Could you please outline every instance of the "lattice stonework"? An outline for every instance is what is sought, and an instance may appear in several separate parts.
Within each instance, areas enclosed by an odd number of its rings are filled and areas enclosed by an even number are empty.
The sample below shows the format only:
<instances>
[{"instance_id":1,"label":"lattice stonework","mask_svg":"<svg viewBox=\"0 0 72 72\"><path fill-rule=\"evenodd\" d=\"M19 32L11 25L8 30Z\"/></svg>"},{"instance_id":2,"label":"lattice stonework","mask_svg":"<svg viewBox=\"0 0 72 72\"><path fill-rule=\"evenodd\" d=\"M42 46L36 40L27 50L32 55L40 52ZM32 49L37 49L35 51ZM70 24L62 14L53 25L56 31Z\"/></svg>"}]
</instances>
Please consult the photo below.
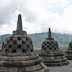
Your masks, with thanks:
<instances>
[{"instance_id":1,"label":"lattice stonework","mask_svg":"<svg viewBox=\"0 0 72 72\"><path fill-rule=\"evenodd\" d=\"M39 57L40 56L36 54L33 50L33 44L31 38L28 36L26 31L23 31L22 27L21 14L19 14L18 19L17 26L17 30L12 32L14 33L4 41L6 42L3 42L2 47L0 58L0 72L48 72L48 68L46 67L42 61L43 60Z\"/></svg>"},{"instance_id":2,"label":"lattice stonework","mask_svg":"<svg viewBox=\"0 0 72 72\"><path fill-rule=\"evenodd\" d=\"M50 27L49 30L48 38L46 38L46 39L42 44L42 48L40 53L39 54L42 58L44 63L48 66L56 66L65 65L69 63L67 60L67 59L64 55L59 49L58 44L54 39L54 38L51 37Z\"/></svg>"},{"instance_id":3,"label":"lattice stonework","mask_svg":"<svg viewBox=\"0 0 72 72\"><path fill-rule=\"evenodd\" d=\"M24 35L20 36L19 35L15 36L12 36L6 39L6 41L4 43L3 50L6 52L10 53L23 52L33 52L33 46L31 38L27 36L22 36Z\"/></svg>"},{"instance_id":4,"label":"lattice stonework","mask_svg":"<svg viewBox=\"0 0 72 72\"><path fill-rule=\"evenodd\" d=\"M43 42L42 46L42 50L58 50L59 48L58 47L58 43L56 41L50 40L52 41L47 40Z\"/></svg>"},{"instance_id":5,"label":"lattice stonework","mask_svg":"<svg viewBox=\"0 0 72 72\"><path fill-rule=\"evenodd\" d=\"M69 44L68 50L65 52L65 56L66 56L68 60L72 60L72 40Z\"/></svg>"}]
</instances>

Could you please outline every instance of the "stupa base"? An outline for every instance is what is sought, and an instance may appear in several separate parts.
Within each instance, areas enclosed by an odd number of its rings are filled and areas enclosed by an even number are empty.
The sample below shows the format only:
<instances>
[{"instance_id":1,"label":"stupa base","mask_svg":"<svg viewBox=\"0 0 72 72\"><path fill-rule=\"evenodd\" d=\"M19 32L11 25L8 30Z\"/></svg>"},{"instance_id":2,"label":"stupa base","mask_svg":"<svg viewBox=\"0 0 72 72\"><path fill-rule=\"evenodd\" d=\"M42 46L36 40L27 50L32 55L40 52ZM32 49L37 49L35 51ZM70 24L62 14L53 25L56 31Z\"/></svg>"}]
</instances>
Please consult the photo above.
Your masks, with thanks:
<instances>
[{"instance_id":1,"label":"stupa base","mask_svg":"<svg viewBox=\"0 0 72 72\"><path fill-rule=\"evenodd\" d=\"M0 67L0 72L48 72L48 70L44 69L39 69L39 67L36 67L32 66L30 67Z\"/></svg>"},{"instance_id":2,"label":"stupa base","mask_svg":"<svg viewBox=\"0 0 72 72\"><path fill-rule=\"evenodd\" d=\"M62 53L59 49L58 51L51 51L47 53L42 53L38 54L42 57L44 63L46 64L44 65L51 66L61 66L69 64L68 60L67 59Z\"/></svg>"},{"instance_id":3,"label":"stupa base","mask_svg":"<svg viewBox=\"0 0 72 72\"><path fill-rule=\"evenodd\" d=\"M0 56L0 61L1 59L0 64L0 72L49 72L48 69L43 63L40 57L38 57L40 56L33 52L29 53L8 53L7 57L6 54L2 54L4 53L0 54L3 56Z\"/></svg>"}]
</instances>

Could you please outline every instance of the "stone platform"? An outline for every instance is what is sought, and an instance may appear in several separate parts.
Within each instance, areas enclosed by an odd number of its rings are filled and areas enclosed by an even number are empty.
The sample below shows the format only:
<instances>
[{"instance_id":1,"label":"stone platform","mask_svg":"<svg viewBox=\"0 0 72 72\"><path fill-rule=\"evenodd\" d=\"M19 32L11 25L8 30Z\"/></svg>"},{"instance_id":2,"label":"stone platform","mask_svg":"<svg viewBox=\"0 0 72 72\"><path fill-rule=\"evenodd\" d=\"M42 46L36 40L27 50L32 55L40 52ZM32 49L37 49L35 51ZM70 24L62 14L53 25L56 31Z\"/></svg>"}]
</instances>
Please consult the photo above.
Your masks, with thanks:
<instances>
[{"instance_id":1,"label":"stone platform","mask_svg":"<svg viewBox=\"0 0 72 72\"><path fill-rule=\"evenodd\" d=\"M0 72L36 72L34 71L39 72L47 72L46 69L47 71L47 67L43 64L41 59L36 53L32 52L30 53L8 53L8 55L7 56L3 55L0 56L0 69L1 67Z\"/></svg>"},{"instance_id":2,"label":"stone platform","mask_svg":"<svg viewBox=\"0 0 72 72\"><path fill-rule=\"evenodd\" d=\"M70 60L68 65L60 66L53 67L49 67L47 68L51 71L49 72L72 72L72 60L71 62Z\"/></svg>"},{"instance_id":3,"label":"stone platform","mask_svg":"<svg viewBox=\"0 0 72 72\"><path fill-rule=\"evenodd\" d=\"M49 50L49 52L46 52L42 54L43 53L38 54L42 57L44 63L46 64L44 65L51 66L58 66L67 65L69 63L67 59L64 55L60 50L54 50L56 51Z\"/></svg>"}]
</instances>

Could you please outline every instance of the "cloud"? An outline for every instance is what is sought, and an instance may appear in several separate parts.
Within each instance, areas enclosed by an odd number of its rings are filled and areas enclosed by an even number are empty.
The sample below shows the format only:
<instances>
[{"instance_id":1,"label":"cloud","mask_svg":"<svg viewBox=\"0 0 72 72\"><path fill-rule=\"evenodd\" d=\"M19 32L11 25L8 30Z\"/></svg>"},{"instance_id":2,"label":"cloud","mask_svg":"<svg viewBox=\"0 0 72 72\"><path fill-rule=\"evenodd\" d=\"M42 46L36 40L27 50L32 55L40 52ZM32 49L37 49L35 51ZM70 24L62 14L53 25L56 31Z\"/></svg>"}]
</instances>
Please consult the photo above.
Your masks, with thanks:
<instances>
[{"instance_id":1,"label":"cloud","mask_svg":"<svg viewBox=\"0 0 72 72\"><path fill-rule=\"evenodd\" d=\"M29 33L34 33L45 32L47 31L49 27L51 27L53 32L64 33L71 33L72 35L72 30L71 25L72 27L71 23L72 24L71 20L72 18L72 6L71 2L72 2L71 0L13 0L15 1L11 0L1 0L0 5L0 28L1 26L0 31L0 35L3 34L8 33L12 33L12 31L16 29L17 16L20 12L22 14L23 26L24 30L25 30Z\"/></svg>"},{"instance_id":2,"label":"cloud","mask_svg":"<svg viewBox=\"0 0 72 72\"><path fill-rule=\"evenodd\" d=\"M72 34L72 5L71 5L66 8L64 8L64 12L61 16L57 16L59 17L55 20L57 21L52 22L50 25L50 26L53 30L54 32L65 33Z\"/></svg>"}]
</instances>

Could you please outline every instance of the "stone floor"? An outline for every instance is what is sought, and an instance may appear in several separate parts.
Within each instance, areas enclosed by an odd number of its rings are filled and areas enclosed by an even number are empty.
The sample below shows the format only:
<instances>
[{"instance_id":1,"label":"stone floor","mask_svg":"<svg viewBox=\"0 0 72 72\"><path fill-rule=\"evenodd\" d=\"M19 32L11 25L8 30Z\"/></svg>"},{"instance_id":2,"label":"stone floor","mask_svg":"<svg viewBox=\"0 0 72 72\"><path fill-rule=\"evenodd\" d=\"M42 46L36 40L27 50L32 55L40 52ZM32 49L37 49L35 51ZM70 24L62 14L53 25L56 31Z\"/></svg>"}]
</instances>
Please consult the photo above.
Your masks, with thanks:
<instances>
[{"instance_id":1,"label":"stone floor","mask_svg":"<svg viewBox=\"0 0 72 72\"><path fill-rule=\"evenodd\" d=\"M47 68L51 71L49 72L72 72L72 60L71 62L70 60L68 65L60 66L53 67L49 67Z\"/></svg>"}]
</instances>

